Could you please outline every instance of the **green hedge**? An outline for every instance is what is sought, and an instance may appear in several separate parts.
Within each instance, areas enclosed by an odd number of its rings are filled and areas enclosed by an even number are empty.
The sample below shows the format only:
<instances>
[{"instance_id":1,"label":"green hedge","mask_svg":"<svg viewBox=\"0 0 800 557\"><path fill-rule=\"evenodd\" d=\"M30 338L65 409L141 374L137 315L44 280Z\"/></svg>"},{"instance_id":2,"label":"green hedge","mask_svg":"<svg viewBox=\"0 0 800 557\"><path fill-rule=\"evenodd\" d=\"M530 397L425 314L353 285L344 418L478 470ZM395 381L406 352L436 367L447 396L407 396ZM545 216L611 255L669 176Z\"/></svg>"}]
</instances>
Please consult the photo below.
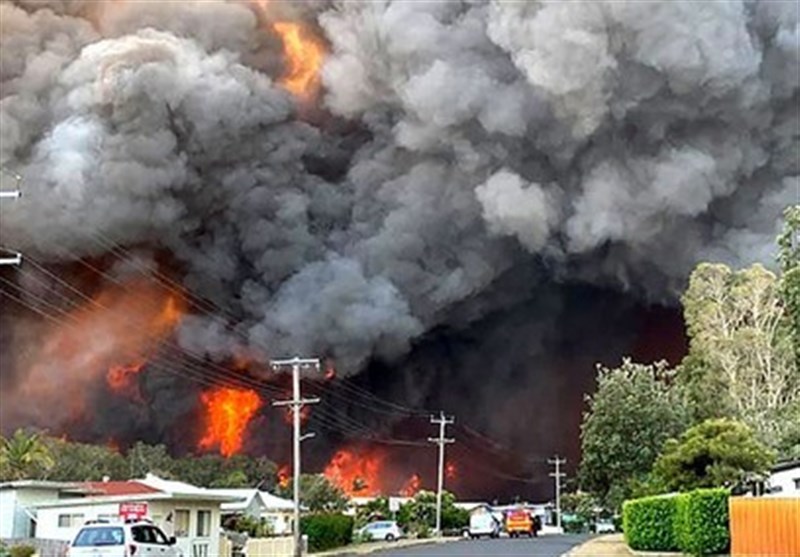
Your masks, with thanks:
<instances>
[{"instance_id":1,"label":"green hedge","mask_svg":"<svg viewBox=\"0 0 800 557\"><path fill-rule=\"evenodd\" d=\"M678 547L673 526L676 518L677 496L655 496L626 501L623 505L623 529L627 544L634 550L647 551L676 551Z\"/></svg>"},{"instance_id":2,"label":"green hedge","mask_svg":"<svg viewBox=\"0 0 800 557\"><path fill-rule=\"evenodd\" d=\"M695 555L705 555L727 553L730 542L728 501L730 492L726 489L699 489L682 496L686 499L679 538L681 542L680 548L683 552Z\"/></svg>"},{"instance_id":3,"label":"green hedge","mask_svg":"<svg viewBox=\"0 0 800 557\"><path fill-rule=\"evenodd\" d=\"M301 533L308 536L309 551L322 551L350 544L352 542L354 522L353 518L345 515L330 513L320 513L302 517L300 525Z\"/></svg>"},{"instance_id":4,"label":"green hedge","mask_svg":"<svg viewBox=\"0 0 800 557\"><path fill-rule=\"evenodd\" d=\"M680 551L694 555L705 555L723 553L727 551L730 542L728 512L729 491L725 489L699 489L688 493L677 495L650 497L626 501L623 506L623 526L627 543L632 549L646 551Z\"/></svg>"}]
</instances>

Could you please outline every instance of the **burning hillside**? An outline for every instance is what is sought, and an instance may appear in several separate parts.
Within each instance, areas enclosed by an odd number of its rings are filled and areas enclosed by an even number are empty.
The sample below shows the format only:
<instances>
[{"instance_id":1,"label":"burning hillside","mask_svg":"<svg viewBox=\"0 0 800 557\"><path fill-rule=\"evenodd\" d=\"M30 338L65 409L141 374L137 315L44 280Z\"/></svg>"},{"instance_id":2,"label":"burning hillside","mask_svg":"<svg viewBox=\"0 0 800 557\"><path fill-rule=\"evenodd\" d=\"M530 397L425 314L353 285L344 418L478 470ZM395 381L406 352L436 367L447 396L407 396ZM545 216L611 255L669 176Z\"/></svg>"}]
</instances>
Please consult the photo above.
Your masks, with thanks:
<instances>
[{"instance_id":1,"label":"burning hillside","mask_svg":"<svg viewBox=\"0 0 800 557\"><path fill-rule=\"evenodd\" d=\"M4 431L28 425L97 442L165 441L177 452L254 452L288 463L286 419L269 405L288 391L285 379L269 371L269 358L298 354L326 357L336 364L311 382L323 402L303 418L320 436L308 446L309 466L358 491L401 491L431 481L430 471L402 456L417 449L373 450L369 439L416 442L431 432L413 418L441 408L500 443L514 472L494 470L499 485L530 476L523 462L556 452L574 456L583 394L591 388L595 361L613 363L633 349L645 359L681 356L682 324L673 306L689 271L699 259L739 264L770 260L779 213L798 196L799 5L791 2L399 2L295 2L255 0L152 1L14 0L0 3L0 166L22 176L22 199L0 203L2 244L25 254L22 267L0 269L0 414ZM470 478L499 460L488 455L453 460L455 473ZM523 482L512 489L540 489Z\"/></svg>"}]
</instances>

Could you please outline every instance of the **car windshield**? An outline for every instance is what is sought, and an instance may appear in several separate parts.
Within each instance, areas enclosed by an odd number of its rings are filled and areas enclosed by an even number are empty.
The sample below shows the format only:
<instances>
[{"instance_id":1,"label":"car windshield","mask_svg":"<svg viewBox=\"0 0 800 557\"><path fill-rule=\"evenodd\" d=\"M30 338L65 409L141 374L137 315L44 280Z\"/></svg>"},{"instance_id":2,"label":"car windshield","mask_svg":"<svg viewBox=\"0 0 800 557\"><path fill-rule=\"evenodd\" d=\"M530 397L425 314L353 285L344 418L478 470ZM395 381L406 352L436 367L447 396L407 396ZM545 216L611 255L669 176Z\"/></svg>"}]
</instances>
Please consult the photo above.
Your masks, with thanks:
<instances>
[{"instance_id":1,"label":"car windshield","mask_svg":"<svg viewBox=\"0 0 800 557\"><path fill-rule=\"evenodd\" d=\"M80 531L73 542L74 547L122 545L124 541L124 533L122 528L118 527L97 527L93 528L85 528Z\"/></svg>"}]
</instances>

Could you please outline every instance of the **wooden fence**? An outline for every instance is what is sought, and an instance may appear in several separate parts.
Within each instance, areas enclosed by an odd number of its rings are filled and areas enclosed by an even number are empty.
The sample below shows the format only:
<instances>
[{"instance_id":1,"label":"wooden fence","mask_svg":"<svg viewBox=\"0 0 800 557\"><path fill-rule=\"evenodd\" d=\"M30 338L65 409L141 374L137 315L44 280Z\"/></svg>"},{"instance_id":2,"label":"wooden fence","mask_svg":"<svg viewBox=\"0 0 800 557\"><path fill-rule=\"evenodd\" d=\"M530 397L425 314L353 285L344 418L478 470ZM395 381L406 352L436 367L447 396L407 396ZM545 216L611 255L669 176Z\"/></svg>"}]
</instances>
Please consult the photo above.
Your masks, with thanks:
<instances>
[{"instance_id":1,"label":"wooden fence","mask_svg":"<svg viewBox=\"0 0 800 557\"><path fill-rule=\"evenodd\" d=\"M775 498L771 497L755 498L733 497L730 502L731 557L753 556L800 557L800 498Z\"/></svg>"}]
</instances>

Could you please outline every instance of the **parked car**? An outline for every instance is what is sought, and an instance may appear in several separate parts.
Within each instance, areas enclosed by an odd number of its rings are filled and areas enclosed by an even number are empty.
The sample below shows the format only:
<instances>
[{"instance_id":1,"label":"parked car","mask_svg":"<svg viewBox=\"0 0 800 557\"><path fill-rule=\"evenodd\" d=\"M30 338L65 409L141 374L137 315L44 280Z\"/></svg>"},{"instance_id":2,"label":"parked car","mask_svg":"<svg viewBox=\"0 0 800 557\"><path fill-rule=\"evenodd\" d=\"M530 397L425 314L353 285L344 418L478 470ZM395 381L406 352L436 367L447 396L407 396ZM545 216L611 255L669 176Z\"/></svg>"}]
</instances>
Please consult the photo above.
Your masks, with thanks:
<instances>
[{"instance_id":1,"label":"parked car","mask_svg":"<svg viewBox=\"0 0 800 557\"><path fill-rule=\"evenodd\" d=\"M365 537L371 540L379 540L392 541L401 539L404 535L401 529L395 521L377 521L366 525L358 531L359 537Z\"/></svg>"},{"instance_id":2,"label":"parked car","mask_svg":"<svg viewBox=\"0 0 800 557\"><path fill-rule=\"evenodd\" d=\"M95 522L85 524L78 532L68 548L67 557L184 557L177 545L174 537L168 537L156 526L148 521L126 523Z\"/></svg>"},{"instance_id":3,"label":"parked car","mask_svg":"<svg viewBox=\"0 0 800 557\"><path fill-rule=\"evenodd\" d=\"M614 533L616 529L614 524L611 519L598 519L594 525L594 533Z\"/></svg>"},{"instance_id":4,"label":"parked car","mask_svg":"<svg viewBox=\"0 0 800 557\"><path fill-rule=\"evenodd\" d=\"M473 539L479 538L483 536L494 538L498 537L501 531L501 524L488 509L479 508L471 513L468 531L468 536Z\"/></svg>"},{"instance_id":5,"label":"parked car","mask_svg":"<svg viewBox=\"0 0 800 557\"><path fill-rule=\"evenodd\" d=\"M505 524L506 531L510 537L518 537L521 535L532 537L536 535L535 523L530 513L523 509L517 509L509 512L506 517Z\"/></svg>"}]
</instances>

